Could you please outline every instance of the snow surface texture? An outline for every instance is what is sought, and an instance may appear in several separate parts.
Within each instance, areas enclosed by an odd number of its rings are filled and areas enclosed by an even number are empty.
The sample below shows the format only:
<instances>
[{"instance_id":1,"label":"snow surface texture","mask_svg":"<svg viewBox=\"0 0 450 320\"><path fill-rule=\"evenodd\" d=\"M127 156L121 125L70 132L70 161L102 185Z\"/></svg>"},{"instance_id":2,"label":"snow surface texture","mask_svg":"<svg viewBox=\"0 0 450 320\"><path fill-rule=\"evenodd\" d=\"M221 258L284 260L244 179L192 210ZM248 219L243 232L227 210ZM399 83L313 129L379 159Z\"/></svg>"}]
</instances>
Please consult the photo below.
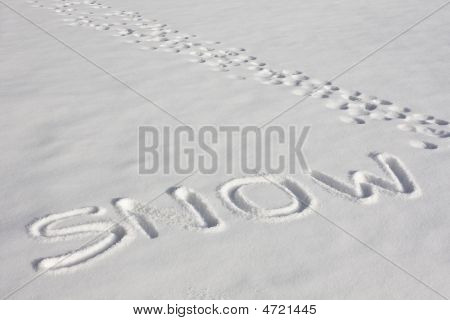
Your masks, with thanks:
<instances>
[{"instance_id":1,"label":"snow surface texture","mask_svg":"<svg viewBox=\"0 0 450 320\"><path fill-rule=\"evenodd\" d=\"M439 1L378 1L367 5L354 1L288 1L282 5L267 1L137 1L89 1L33 0L25 2L5 2L44 30L2 5L1 97L4 107L1 171L3 183L1 238L1 294L15 298L283 298L295 299L346 298L442 298L450 295L449 154L450 45L447 41L450 13L447 7L335 81L336 75L440 5ZM311 173L292 176L196 176L173 188L183 177L171 175L138 176L137 171L137 127L141 125L180 124L135 93L144 94L190 125L211 124L264 125L274 118L277 125L311 125L313 129L306 148ZM285 114L280 112L311 94L309 98ZM14 291L41 272L46 272L19 290ZM349 183L342 175L349 171Z\"/></svg>"}]
</instances>

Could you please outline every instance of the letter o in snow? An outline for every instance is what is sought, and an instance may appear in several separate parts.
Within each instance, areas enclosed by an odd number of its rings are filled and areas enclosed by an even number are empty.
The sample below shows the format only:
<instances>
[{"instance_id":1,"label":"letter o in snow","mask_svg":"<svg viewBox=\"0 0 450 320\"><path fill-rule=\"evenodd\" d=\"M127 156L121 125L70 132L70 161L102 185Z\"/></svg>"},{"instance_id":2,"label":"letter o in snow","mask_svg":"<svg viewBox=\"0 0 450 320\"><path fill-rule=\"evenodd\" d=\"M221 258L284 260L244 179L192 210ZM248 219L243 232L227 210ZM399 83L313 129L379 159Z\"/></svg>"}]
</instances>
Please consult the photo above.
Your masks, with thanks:
<instances>
[{"instance_id":1,"label":"letter o in snow","mask_svg":"<svg viewBox=\"0 0 450 320\"><path fill-rule=\"evenodd\" d=\"M299 218L310 212L310 209L315 207L316 201L298 182L288 177L260 176L251 176L253 177L235 178L221 185L218 190L219 196L226 206L234 213L248 219L256 219L271 222L283 221L287 219L292 219ZM285 206L277 208L263 208L248 198L243 191L244 187L253 184L272 184L276 186L281 190L286 193L290 200L289 204Z\"/></svg>"}]
</instances>

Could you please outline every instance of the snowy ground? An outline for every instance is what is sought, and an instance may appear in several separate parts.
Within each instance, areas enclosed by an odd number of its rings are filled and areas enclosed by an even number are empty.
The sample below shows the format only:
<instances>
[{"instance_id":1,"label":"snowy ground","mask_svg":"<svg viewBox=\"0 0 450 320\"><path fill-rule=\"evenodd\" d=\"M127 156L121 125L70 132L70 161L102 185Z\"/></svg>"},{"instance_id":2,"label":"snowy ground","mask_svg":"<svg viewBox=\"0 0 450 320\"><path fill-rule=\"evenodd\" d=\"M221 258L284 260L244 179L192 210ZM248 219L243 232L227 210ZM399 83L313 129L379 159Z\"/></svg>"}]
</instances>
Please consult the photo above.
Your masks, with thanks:
<instances>
[{"instance_id":1,"label":"snowy ground","mask_svg":"<svg viewBox=\"0 0 450 320\"><path fill-rule=\"evenodd\" d=\"M450 107L450 41L450 6L446 6L353 68L348 68L443 4L442 0L321 1L215 0L103 0L97 1L54 0L0 0L0 99L4 114L0 117L1 147L0 294L15 299L107 298L154 299L184 298L265 299L439 299L450 296L450 182ZM304 150L314 172L310 175L299 173L291 177L309 193L315 211L306 210L300 219L289 219L275 223L270 219L246 219L219 198L233 195L223 184L236 177L224 174L194 175L181 183L195 193L195 202L205 204L216 214L217 225L191 228L189 214L165 191L185 177L173 174L137 175L137 128L142 125L179 125L177 119L192 126L211 125L263 125L331 78L335 81L277 118L271 124L313 127ZM145 203L159 196L151 205L161 210L154 214L157 231L126 223L114 228L94 247L85 248L65 260L60 269L42 272L62 255L77 249L128 211L146 211L136 203ZM368 202L344 187L349 171L361 170L388 179L374 159L396 173L398 180L386 194L375 188ZM245 197L263 200L271 207L282 206L289 198L269 184L259 185L256 177L250 177L257 187L246 190ZM106 209L102 218L86 218L97 223L83 224L82 216L58 230L45 215L60 213L66 216L101 212ZM141 96L147 97L168 112L163 112ZM328 188L319 183L327 175ZM367 155L380 153L377 159Z\"/></svg>"}]
</instances>

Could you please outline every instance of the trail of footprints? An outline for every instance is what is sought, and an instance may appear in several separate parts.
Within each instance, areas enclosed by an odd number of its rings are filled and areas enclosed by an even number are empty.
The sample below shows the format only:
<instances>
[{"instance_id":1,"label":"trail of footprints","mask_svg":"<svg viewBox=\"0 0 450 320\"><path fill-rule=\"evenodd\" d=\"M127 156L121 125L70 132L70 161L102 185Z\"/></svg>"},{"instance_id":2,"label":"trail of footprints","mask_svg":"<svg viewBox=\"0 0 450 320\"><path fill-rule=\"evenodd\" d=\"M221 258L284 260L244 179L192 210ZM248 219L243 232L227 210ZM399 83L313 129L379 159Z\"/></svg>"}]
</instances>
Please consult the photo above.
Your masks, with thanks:
<instances>
[{"instance_id":1,"label":"trail of footprints","mask_svg":"<svg viewBox=\"0 0 450 320\"><path fill-rule=\"evenodd\" d=\"M244 48L222 48L220 42L212 41L200 41L196 35L190 34L184 34L154 19L147 19L138 12L134 11L115 10L101 1L50 0L46 1L34 0L27 1L34 7L40 7L49 9L60 15L66 17L62 19L67 25L86 27L101 31L108 32L114 36L119 37L123 42L135 45L141 50L155 50L165 52L191 55L189 61L204 64L211 70L225 73L228 78L239 80L245 80L251 78L267 85L292 87L292 93L302 97L309 95L315 98L324 99L324 104L327 108L338 110L343 113L338 117L344 123L360 125L372 121L391 121L396 124L398 130L430 137L435 139L450 137L449 122L432 116L413 112L408 108L401 107L389 101L355 91L344 90L333 84L312 78L300 71L278 70L271 69L265 62L261 62L254 56L248 54ZM409 140L410 147L430 150L438 148L438 144L418 139Z\"/></svg>"},{"instance_id":2,"label":"trail of footprints","mask_svg":"<svg viewBox=\"0 0 450 320\"><path fill-rule=\"evenodd\" d=\"M105 218L106 210L98 207L87 207L48 215L37 219L28 226L28 232L31 237L48 242L70 241L76 239L92 239L80 248L59 255L37 259L32 264L36 271L47 270L52 273L62 273L78 270L130 244L139 234L149 240L159 238L161 229L165 225L192 231L211 232L221 232L225 230L225 225L216 210L202 194L185 186L179 186L166 191L178 204L180 208L156 208L129 198L113 199L112 204L120 218L117 223L112 219ZM283 176L257 175L231 179L218 187L217 194L224 206L237 216L243 219L271 223L276 223L298 219L315 212L318 203L315 196L295 179ZM349 182L343 182L318 170L312 171L306 176L335 196L361 204L373 204L379 201L379 193L383 192L396 197L415 198L421 195L420 188L403 163L395 156L384 153L375 153L369 155L382 170L387 178L377 176L367 171L350 171ZM266 208L252 201L248 186L261 185L274 185L288 196L289 203L280 207ZM92 221L89 217L99 217Z\"/></svg>"}]
</instances>

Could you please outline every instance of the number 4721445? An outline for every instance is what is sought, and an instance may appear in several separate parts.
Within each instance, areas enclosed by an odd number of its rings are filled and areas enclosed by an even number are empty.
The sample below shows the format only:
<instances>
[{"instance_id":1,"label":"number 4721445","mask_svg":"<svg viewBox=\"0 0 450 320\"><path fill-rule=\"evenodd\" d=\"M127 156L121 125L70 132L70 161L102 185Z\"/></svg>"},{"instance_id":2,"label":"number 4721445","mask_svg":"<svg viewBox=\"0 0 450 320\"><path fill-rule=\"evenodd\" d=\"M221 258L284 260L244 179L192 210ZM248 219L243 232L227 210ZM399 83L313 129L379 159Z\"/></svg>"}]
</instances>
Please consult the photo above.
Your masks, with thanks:
<instances>
[{"instance_id":1,"label":"number 4721445","mask_svg":"<svg viewBox=\"0 0 450 320\"><path fill-rule=\"evenodd\" d=\"M262 312L268 314L315 314L316 312L316 305L306 305L302 306L298 305L278 305L275 304L271 305L267 305L263 308Z\"/></svg>"}]
</instances>

